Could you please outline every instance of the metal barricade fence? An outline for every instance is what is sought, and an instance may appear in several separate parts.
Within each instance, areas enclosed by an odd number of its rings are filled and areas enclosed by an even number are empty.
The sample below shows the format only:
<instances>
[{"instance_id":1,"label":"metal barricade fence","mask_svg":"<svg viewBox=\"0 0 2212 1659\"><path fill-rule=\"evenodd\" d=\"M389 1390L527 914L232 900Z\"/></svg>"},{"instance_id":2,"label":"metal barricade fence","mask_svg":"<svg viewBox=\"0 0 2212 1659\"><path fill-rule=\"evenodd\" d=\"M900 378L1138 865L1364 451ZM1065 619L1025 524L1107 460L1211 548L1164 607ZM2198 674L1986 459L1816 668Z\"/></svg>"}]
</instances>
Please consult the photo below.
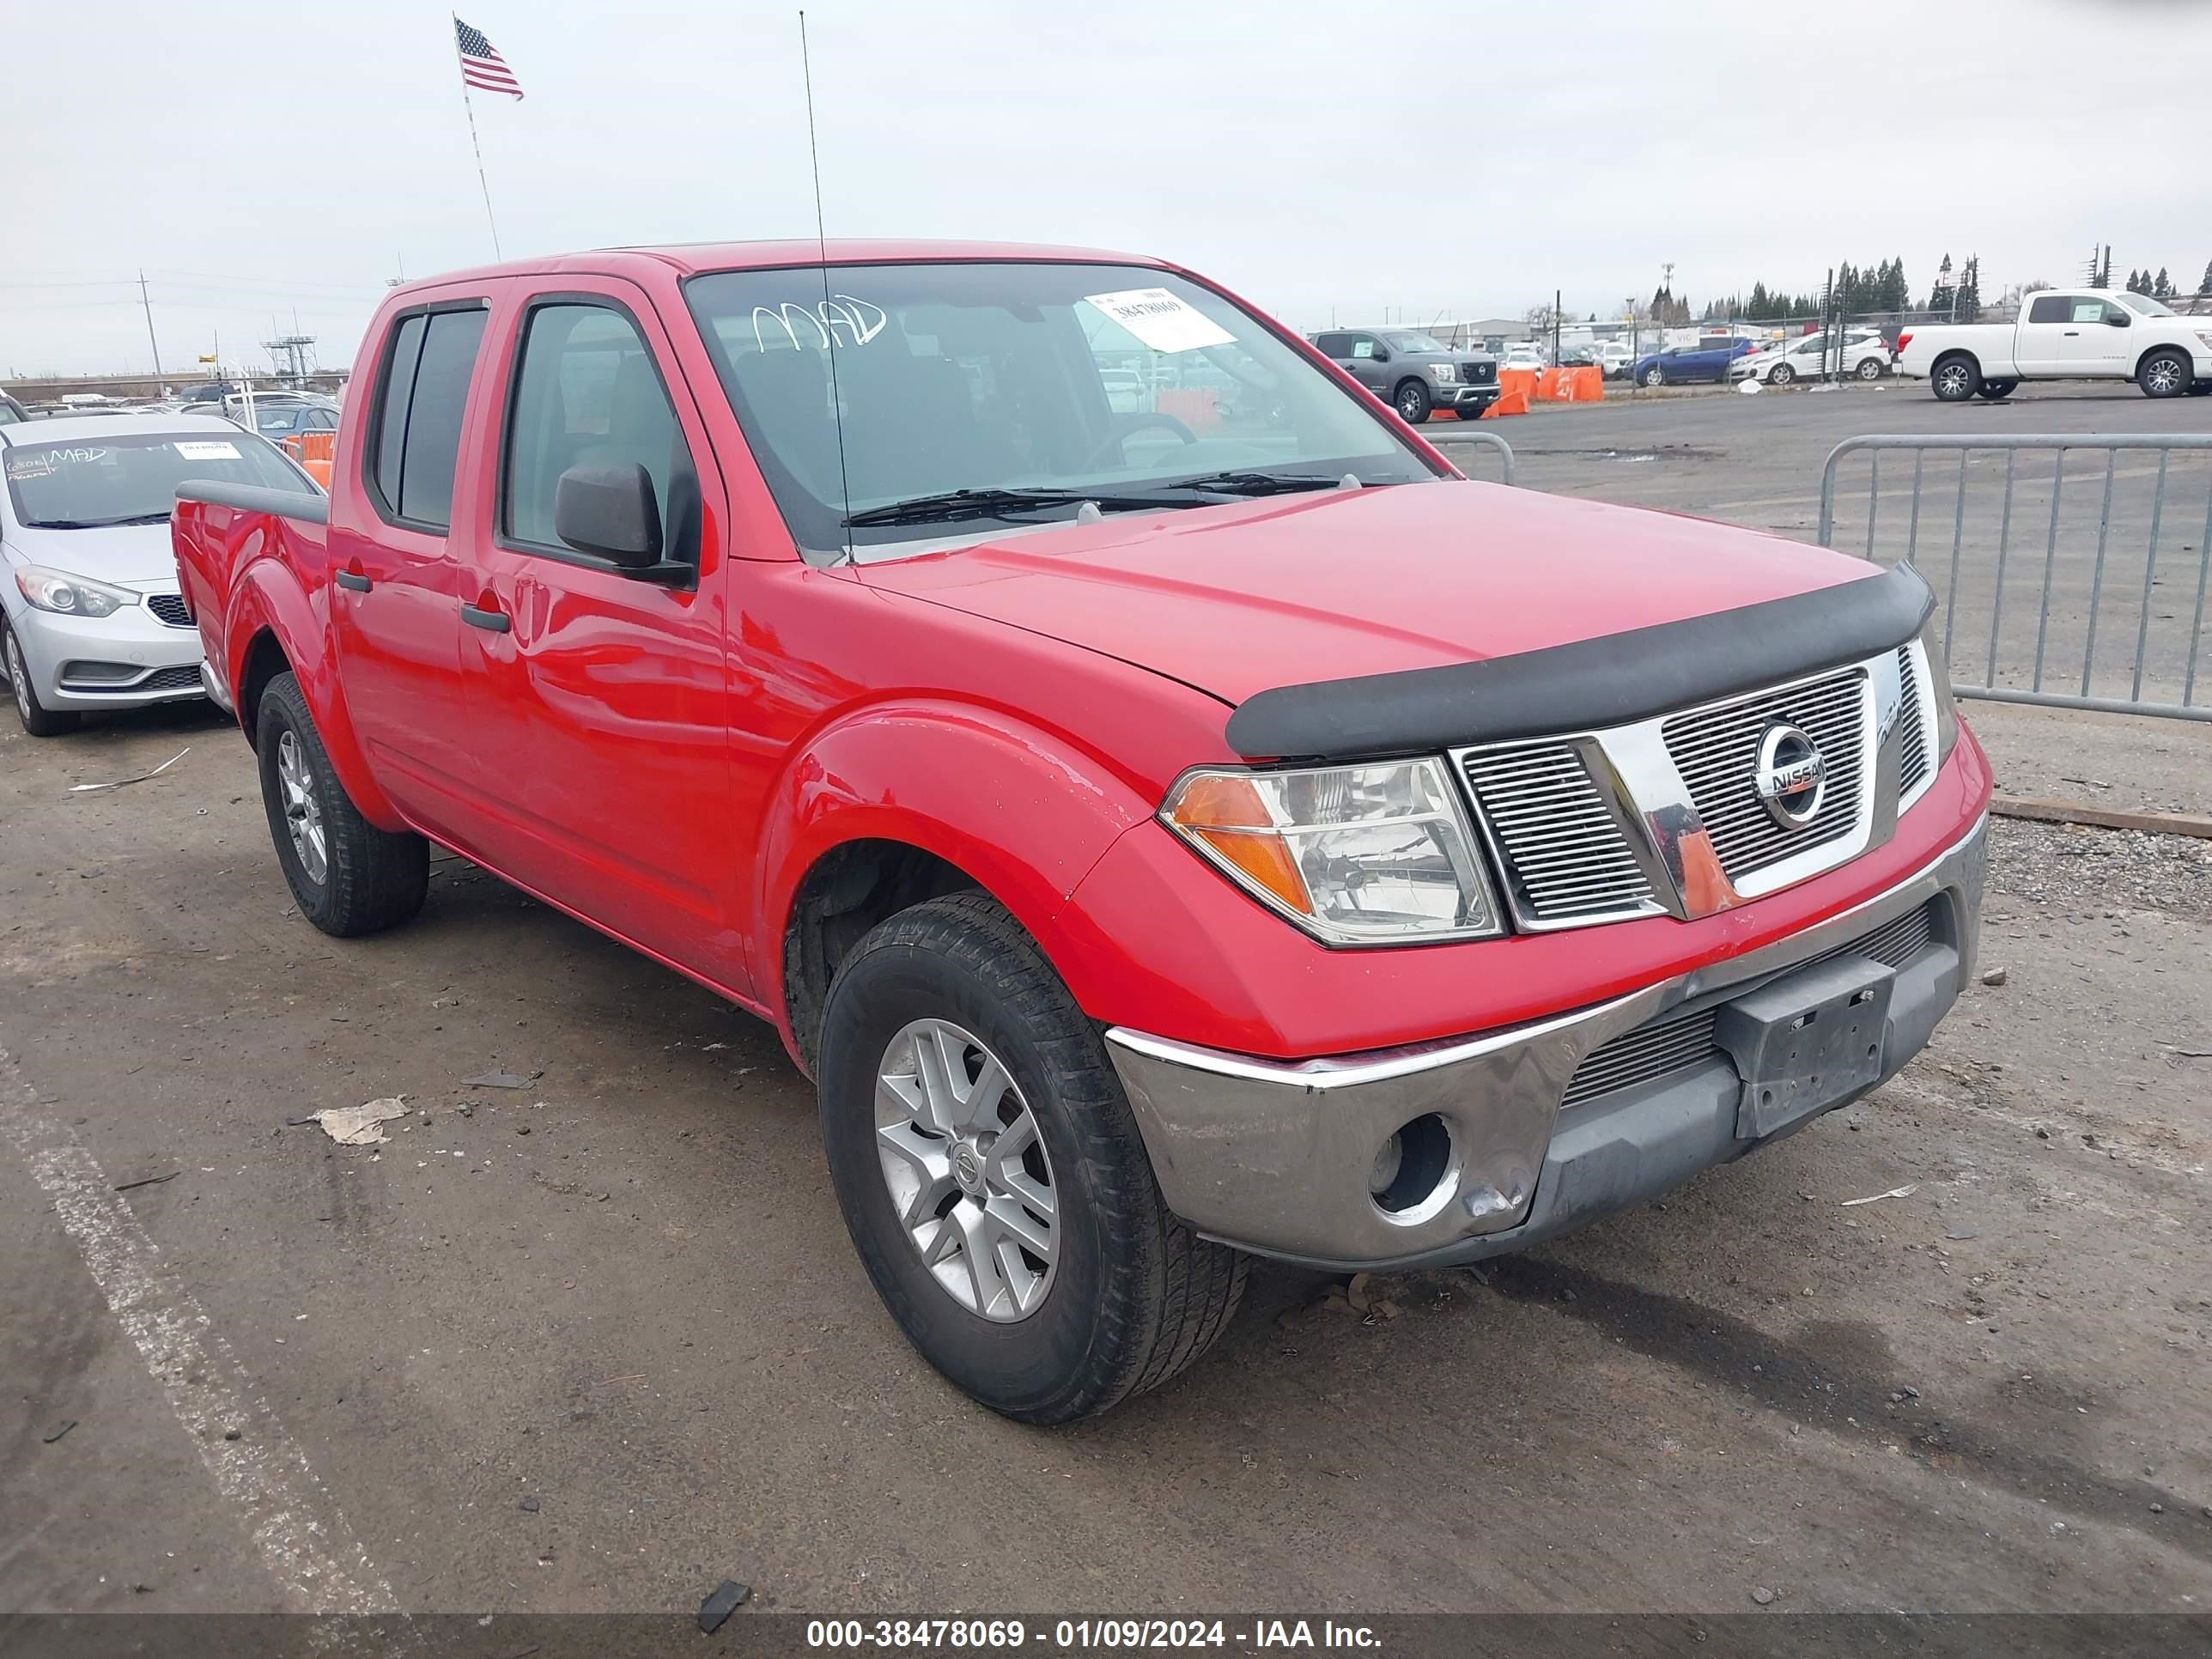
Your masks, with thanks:
<instances>
[{"instance_id":1,"label":"metal barricade fence","mask_svg":"<svg viewBox=\"0 0 2212 1659\"><path fill-rule=\"evenodd\" d=\"M2212 578L2212 434L1878 436L1848 439L1828 455L1821 484L1818 541L1881 562L1913 562L1936 590L1954 687L1960 696L2212 720L2212 652L2205 648L2208 578ZM1866 489L1839 493L1839 478L1858 456L1865 457ZM2102 457L2102 466L2068 464L2082 454Z\"/></svg>"},{"instance_id":2,"label":"metal barricade fence","mask_svg":"<svg viewBox=\"0 0 2212 1659\"><path fill-rule=\"evenodd\" d=\"M1510 444L1498 434L1473 428L1462 430L1443 431L1428 434L1432 444L1468 444L1494 449L1499 457L1502 473L1499 482L1509 486L1516 483L1516 458Z\"/></svg>"}]
</instances>

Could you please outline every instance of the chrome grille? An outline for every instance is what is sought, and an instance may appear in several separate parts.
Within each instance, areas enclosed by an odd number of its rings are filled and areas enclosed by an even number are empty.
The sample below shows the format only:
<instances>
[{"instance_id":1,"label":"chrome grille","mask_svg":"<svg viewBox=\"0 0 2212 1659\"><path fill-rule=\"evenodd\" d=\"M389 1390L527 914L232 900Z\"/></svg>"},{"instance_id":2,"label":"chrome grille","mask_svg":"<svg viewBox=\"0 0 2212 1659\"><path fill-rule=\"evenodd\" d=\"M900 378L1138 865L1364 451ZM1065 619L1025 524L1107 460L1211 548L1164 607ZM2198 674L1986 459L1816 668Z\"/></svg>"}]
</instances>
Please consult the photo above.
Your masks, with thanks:
<instances>
[{"instance_id":1,"label":"chrome grille","mask_svg":"<svg viewBox=\"0 0 2212 1659\"><path fill-rule=\"evenodd\" d=\"M1901 646L1895 655L1901 683L1901 701L1899 717L1899 791L1900 798L1913 793L1927 778L1929 757L1917 670L1911 646Z\"/></svg>"},{"instance_id":2,"label":"chrome grille","mask_svg":"<svg viewBox=\"0 0 2212 1659\"><path fill-rule=\"evenodd\" d=\"M1848 832L1858 817L1863 791L1864 671L1853 669L1670 719L1662 727L1665 742L1731 883ZM1813 739L1826 765L1826 791L1818 814L1803 827L1787 827L1773 818L1756 793L1753 782L1762 734L1777 720L1797 726Z\"/></svg>"},{"instance_id":3,"label":"chrome grille","mask_svg":"<svg viewBox=\"0 0 2212 1659\"><path fill-rule=\"evenodd\" d=\"M1487 384L1494 379L1495 365L1489 363L1462 362L1459 366L1459 375L1462 383L1474 384Z\"/></svg>"},{"instance_id":4,"label":"chrome grille","mask_svg":"<svg viewBox=\"0 0 2212 1659\"><path fill-rule=\"evenodd\" d=\"M1577 749L1565 744L1469 753L1463 760L1466 780L1498 844L1520 918L1541 925L1646 913L1658 908L1652 892Z\"/></svg>"},{"instance_id":5,"label":"chrome grille","mask_svg":"<svg viewBox=\"0 0 2212 1659\"><path fill-rule=\"evenodd\" d=\"M1702 1064L1717 1051L1713 1038L1717 1010L1710 1009L1690 1016L1633 1030L1603 1044L1586 1057L1574 1074L1561 1103L1565 1108Z\"/></svg>"},{"instance_id":6,"label":"chrome grille","mask_svg":"<svg viewBox=\"0 0 2212 1659\"><path fill-rule=\"evenodd\" d=\"M146 599L147 607L166 625L180 628L193 626L193 619L185 601L180 594L155 593Z\"/></svg>"},{"instance_id":7,"label":"chrome grille","mask_svg":"<svg viewBox=\"0 0 2212 1659\"><path fill-rule=\"evenodd\" d=\"M1893 968L1902 967L1933 940L1933 924L1929 906L1923 905L1881 927L1829 955L1855 954L1872 958Z\"/></svg>"},{"instance_id":8,"label":"chrome grille","mask_svg":"<svg viewBox=\"0 0 2212 1659\"><path fill-rule=\"evenodd\" d=\"M1633 1029L1595 1048L1577 1067L1561 1101L1563 1108L1631 1088L1704 1064L1723 1053L1713 1042L1717 1006ZM1931 905L1924 904L1814 960L1850 953L1869 957L1893 968L1901 968L1933 940Z\"/></svg>"}]
</instances>

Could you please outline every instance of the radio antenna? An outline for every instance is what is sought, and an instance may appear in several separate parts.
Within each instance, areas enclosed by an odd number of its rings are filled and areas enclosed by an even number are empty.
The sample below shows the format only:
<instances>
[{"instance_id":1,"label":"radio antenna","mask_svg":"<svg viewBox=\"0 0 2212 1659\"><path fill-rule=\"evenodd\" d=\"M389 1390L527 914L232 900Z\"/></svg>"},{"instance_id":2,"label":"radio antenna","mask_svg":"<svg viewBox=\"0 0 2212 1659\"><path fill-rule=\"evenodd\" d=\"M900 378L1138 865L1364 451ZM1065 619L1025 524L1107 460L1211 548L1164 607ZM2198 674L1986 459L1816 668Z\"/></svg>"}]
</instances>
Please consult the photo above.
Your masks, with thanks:
<instances>
[{"instance_id":1,"label":"radio antenna","mask_svg":"<svg viewBox=\"0 0 2212 1659\"><path fill-rule=\"evenodd\" d=\"M826 247L826 237L805 16L802 7L798 15L813 188L817 224L817 250L823 295L819 320L825 340L837 448L842 510L840 526L840 548L842 562L854 562L854 549L850 536L851 496L845 452L836 361L836 340Z\"/></svg>"}]
</instances>

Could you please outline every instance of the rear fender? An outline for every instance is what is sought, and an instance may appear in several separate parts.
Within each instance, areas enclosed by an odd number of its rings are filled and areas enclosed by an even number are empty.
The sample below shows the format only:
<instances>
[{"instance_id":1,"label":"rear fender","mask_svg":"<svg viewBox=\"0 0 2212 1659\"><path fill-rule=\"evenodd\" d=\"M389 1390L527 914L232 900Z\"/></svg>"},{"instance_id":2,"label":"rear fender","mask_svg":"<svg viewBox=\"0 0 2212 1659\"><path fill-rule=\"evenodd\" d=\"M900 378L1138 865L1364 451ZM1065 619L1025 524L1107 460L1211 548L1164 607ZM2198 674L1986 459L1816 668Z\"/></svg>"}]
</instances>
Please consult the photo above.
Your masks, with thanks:
<instances>
[{"instance_id":1,"label":"rear fender","mask_svg":"<svg viewBox=\"0 0 2212 1659\"><path fill-rule=\"evenodd\" d=\"M255 641L264 633L275 638L302 688L322 744L345 792L364 817L379 828L397 832L409 828L371 775L351 721L339 678L327 610L328 584L312 595L298 574L301 568L319 570L325 562L320 546L297 549L289 544L310 538L287 521L241 513L234 518L246 520L229 610L223 626L222 671L242 726L251 732L256 713L244 706L241 690Z\"/></svg>"},{"instance_id":2,"label":"rear fender","mask_svg":"<svg viewBox=\"0 0 2212 1659\"><path fill-rule=\"evenodd\" d=\"M818 859L839 845L859 840L887 840L918 847L963 871L1001 902L1037 943L1082 1006L1098 1000L1090 961L1068 949L1057 927L1069 895L1124 831L1150 817L1156 804L1090 751L1000 711L945 702L906 701L848 713L810 741L785 768L763 809L752 963L755 981L790 1039L781 945L799 885Z\"/></svg>"}]
</instances>

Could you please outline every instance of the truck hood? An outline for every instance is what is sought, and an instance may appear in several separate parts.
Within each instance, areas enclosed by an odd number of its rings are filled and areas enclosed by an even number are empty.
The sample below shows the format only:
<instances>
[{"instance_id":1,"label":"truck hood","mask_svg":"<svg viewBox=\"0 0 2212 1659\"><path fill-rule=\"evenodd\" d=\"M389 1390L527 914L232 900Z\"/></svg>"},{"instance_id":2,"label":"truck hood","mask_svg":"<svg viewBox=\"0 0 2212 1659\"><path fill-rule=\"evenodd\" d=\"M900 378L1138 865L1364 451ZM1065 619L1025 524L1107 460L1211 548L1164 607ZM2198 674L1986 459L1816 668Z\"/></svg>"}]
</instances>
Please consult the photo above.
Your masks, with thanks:
<instances>
[{"instance_id":1,"label":"truck hood","mask_svg":"<svg viewBox=\"0 0 2212 1659\"><path fill-rule=\"evenodd\" d=\"M1483 660L1741 607L1877 574L1878 568L1847 556L1711 521L1470 482L1328 491L1206 508L1115 516L1092 526L1056 526L860 568L870 586L987 617L1146 667L1235 705L1279 686Z\"/></svg>"},{"instance_id":2,"label":"truck hood","mask_svg":"<svg viewBox=\"0 0 2212 1659\"><path fill-rule=\"evenodd\" d=\"M177 570L168 522L70 530L15 526L8 533L8 550L15 560L131 588L173 590L177 584Z\"/></svg>"}]
</instances>

